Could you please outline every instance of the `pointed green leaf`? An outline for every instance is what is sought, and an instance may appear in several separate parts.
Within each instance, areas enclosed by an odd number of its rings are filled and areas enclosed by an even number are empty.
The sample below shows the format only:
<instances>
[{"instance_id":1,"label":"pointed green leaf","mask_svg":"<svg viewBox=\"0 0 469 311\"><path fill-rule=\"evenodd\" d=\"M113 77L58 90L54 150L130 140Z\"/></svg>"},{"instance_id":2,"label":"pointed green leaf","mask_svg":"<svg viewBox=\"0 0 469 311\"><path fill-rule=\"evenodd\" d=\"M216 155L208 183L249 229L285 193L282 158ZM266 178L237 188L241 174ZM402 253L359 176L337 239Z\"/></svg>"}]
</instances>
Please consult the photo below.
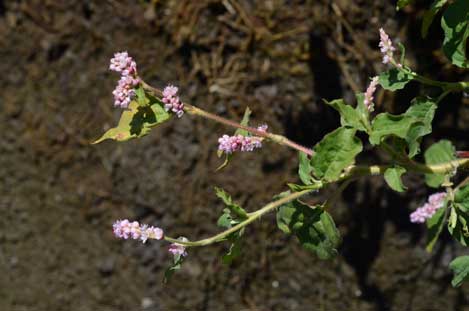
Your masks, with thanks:
<instances>
[{"instance_id":1,"label":"pointed green leaf","mask_svg":"<svg viewBox=\"0 0 469 311\"><path fill-rule=\"evenodd\" d=\"M309 185L313 183L312 177L311 172L312 174L312 167L310 163L310 159L306 153L300 151L299 154L299 167L298 172L300 179L305 185Z\"/></svg>"},{"instance_id":2,"label":"pointed green leaf","mask_svg":"<svg viewBox=\"0 0 469 311\"><path fill-rule=\"evenodd\" d=\"M427 252L431 252L439 237L441 233L444 226L445 215L446 205L443 208L437 209L435 213L431 218L427 220L426 224L428 229L429 241L426 248Z\"/></svg>"},{"instance_id":3,"label":"pointed green leaf","mask_svg":"<svg viewBox=\"0 0 469 311\"><path fill-rule=\"evenodd\" d=\"M424 14L423 20L421 28L421 35L424 39L427 36L429 27L430 27L433 21L435 16L446 3L449 0L434 0L429 10L427 10Z\"/></svg>"},{"instance_id":4,"label":"pointed green leaf","mask_svg":"<svg viewBox=\"0 0 469 311\"><path fill-rule=\"evenodd\" d=\"M165 270L163 282L165 284L169 282L172 276L176 271L180 270L185 257L180 255L174 255L173 261L171 265Z\"/></svg>"},{"instance_id":5,"label":"pointed green leaf","mask_svg":"<svg viewBox=\"0 0 469 311\"><path fill-rule=\"evenodd\" d=\"M436 108L436 105L431 98L417 98L412 101L412 105L404 114L394 115L387 113L382 113L376 116L372 124L372 132L369 138L371 144L378 145L388 137L393 136L405 139L409 146L409 156L412 157L416 155L420 149L419 145L422 136L431 133L431 123L433 119Z\"/></svg>"},{"instance_id":6,"label":"pointed green leaf","mask_svg":"<svg viewBox=\"0 0 469 311\"><path fill-rule=\"evenodd\" d=\"M449 266L451 270L453 270L454 275L451 283L453 287L457 287L460 286L463 282L469 278L469 256L461 256L456 258L451 262Z\"/></svg>"},{"instance_id":7,"label":"pointed green leaf","mask_svg":"<svg viewBox=\"0 0 469 311\"><path fill-rule=\"evenodd\" d=\"M362 150L362 143L355 135L356 129L341 127L326 135L314 148L315 154L312 159L311 163L313 167L313 171L316 177L328 181L336 181L345 168L354 163L356 157Z\"/></svg>"},{"instance_id":8,"label":"pointed green leaf","mask_svg":"<svg viewBox=\"0 0 469 311\"><path fill-rule=\"evenodd\" d=\"M458 206L458 207L461 211L465 213L469 213L469 186L464 186L457 190L454 195L454 201Z\"/></svg>"},{"instance_id":9,"label":"pointed green leaf","mask_svg":"<svg viewBox=\"0 0 469 311\"><path fill-rule=\"evenodd\" d=\"M443 46L443 50L445 54L451 61L456 66L464 68L469 68L469 63L466 54L466 42L469 35L469 0L457 0L450 4L445 11L441 20L441 25L445 35Z\"/></svg>"},{"instance_id":10,"label":"pointed green leaf","mask_svg":"<svg viewBox=\"0 0 469 311\"><path fill-rule=\"evenodd\" d=\"M234 239L230 246L229 250L227 254L223 255L222 259L223 263L228 265L232 263L236 258L240 256L241 252L241 240L238 236L238 238Z\"/></svg>"},{"instance_id":11,"label":"pointed green leaf","mask_svg":"<svg viewBox=\"0 0 469 311\"><path fill-rule=\"evenodd\" d=\"M455 197L454 202L451 207L453 210L451 211L457 215L452 217L453 219L448 225L448 230L453 237L455 239L463 245L465 246L469 246L469 215L467 212L465 207L469 200L469 196L468 198L465 193L469 191L464 188L469 187L469 185L455 192Z\"/></svg>"},{"instance_id":12,"label":"pointed green leaf","mask_svg":"<svg viewBox=\"0 0 469 311\"><path fill-rule=\"evenodd\" d=\"M341 119L341 125L354 128L363 131L367 131L363 124L360 113L356 109L351 106L346 104L343 99L337 99L329 102L325 100L325 102L339 112Z\"/></svg>"},{"instance_id":13,"label":"pointed green leaf","mask_svg":"<svg viewBox=\"0 0 469 311\"><path fill-rule=\"evenodd\" d=\"M234 203L230 195L225 191L221 188L217 187L215 187L216 196L221 199L226 206L231 212L242 220L248 218L247 212L240 206L238 204Z\"/></svg>"},{"instance_id":14,"label":"pointed green leaf","mask_svg":"<svg viewBox=\"0 0 469 311\"><path fill-rule=\"evenodd\" d=\"M145 136L150 132L152 128L166 121L170 118L170 114L164 110L161 102L157 99L153 97L149 97L151 106L139 106L136 101L132 101L127 109L123 111L123 112L117 126L106 131L103 136L92 143L97 144L107 139L119 141L124 141Z\"/></svg>"},{"instance_id":15,"label":"pointed green leaf","mask_svg":"<svg viewBox=\"0 0 469 311\"><path fill-rule=\"evenodd\" d=\"M403 185L401 178L402 174L406 173L406 169L402 167L398 166L395 167L387 168L384 174L384 178L388 185L394 190L398 192L402 192L406 190L408 188Z\"/></svg>"},{"instance_id":16,"label":"pointed green leaf","mask_svg":"<svg viewBox=\"0 0 469 311\"><path fill-rule=\"evenodd\" d=\"M455 148L450 141L446 140L441 140L433 145L425 151L424 156L426 165L432 165L444 163L451 161L456 159ZM425 180L428 186L435 188L439 188L446 178L446 174L425 174Z\"/></svg>"},{"instance_id":17,"label":"pointed green leaf","mask_svg":"<svg viewBox=\"0 0 469 311\"><path fill-rule=\"evenodd\" d=\"M337 248L341 240L340 235L331 216L320 207L311 207L297 200L295 200L279 207L277 214L277 224L280 230L288 234L292 233L296 235L301 245L307 250L316 254L321 259L329 259L337 255ZM280 196L288 194L284 193Z\"/></svg>"},{"instance_id":18,"label":"pointed green leaf","mask_svg":"<svg viewBox=\"0 0 469 311\"><path fill-rule=\"evenodd\" d=\"M387 90L394 91L404 88L406 84L412 80L413 76L409 74L395 68L393 68L384 72L379 75L379 83L383 88Z\"/></svg>"}]
</instances>

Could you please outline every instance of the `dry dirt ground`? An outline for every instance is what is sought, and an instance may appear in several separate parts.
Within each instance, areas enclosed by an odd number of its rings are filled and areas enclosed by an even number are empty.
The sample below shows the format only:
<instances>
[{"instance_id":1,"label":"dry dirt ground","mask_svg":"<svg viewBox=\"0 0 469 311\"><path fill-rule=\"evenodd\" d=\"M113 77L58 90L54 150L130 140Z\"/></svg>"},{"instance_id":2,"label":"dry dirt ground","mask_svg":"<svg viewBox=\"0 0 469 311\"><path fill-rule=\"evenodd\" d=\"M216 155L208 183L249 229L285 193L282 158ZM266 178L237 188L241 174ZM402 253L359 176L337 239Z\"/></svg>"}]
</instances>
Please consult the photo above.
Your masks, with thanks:
<instances>
[{"instance_id":1,"label":"dry dirt ground","mask_svg":"<svg viewBox=\"0 0 469 311\"><path fill-rule=\"evenodd\" d=\"M338 259L322 262L301 248L295 239L285 236L276 228L273 214L247 228L242 257L231 266L222 265L220 258L228 245L220 245L191 250L186 264L167 286L161 283L164 270L170 259L163 243L142 243L114 239L110 228L115 219L130 218L164 227L169 234L201 239L220 230L214 225L223 208L214 196L213 186L223 187L247 209L254 210L285 189L286 182L296 182L297 157L295 152L271 144L256 153L238 155L227 169L215 173L220 161L216 156L217 136L233 130L189 116L165 124L141 140L121 144L109 142L94 146L89 143L117 121L120 110L112 107L112 91L118 76L108 71L109 58L117 51L127 50L137 60L140 74L150 83L160 88L170 81L180 86L183 100L227 117L239 120L247 105L253 110L253 124L267 123L271 130L312 147L323 135L338 126L338 116L320 100L344 97L351 102L354 93L365 89L369 77L383 70L377 45L380 25L407 46L409 65L428 76L448 80L464 79L464 72L455 71L440 54L441 32L436 22L430 38L423 41L418 34L424 6L421 1L403 12L395 12L393 0L290 1L286 0L160 1L0 0L0 295L0 311L254 310L468 310L469 286L452 289L448 262L463 250L445 235L433 255L424 251L426 237L423 228L409 223L408 214L429 194L418 175L405 179L410 191L400 195L390 191L379 177L357 181L349 187L332 211L344 239ZM461 149L469 148L467 126L469 117L467 100L456 94L444 101L437 113L434 137L424 139L425 147L436 139L449 138ZM377 95L377 110L402 111L421 89L418 84L413 84L396 95L381 91ZM365 151L359 160L372 163L383 161L386 156ZM324 197L322 193L310 198L317 201Z\"/></svg>"}]
</instances>

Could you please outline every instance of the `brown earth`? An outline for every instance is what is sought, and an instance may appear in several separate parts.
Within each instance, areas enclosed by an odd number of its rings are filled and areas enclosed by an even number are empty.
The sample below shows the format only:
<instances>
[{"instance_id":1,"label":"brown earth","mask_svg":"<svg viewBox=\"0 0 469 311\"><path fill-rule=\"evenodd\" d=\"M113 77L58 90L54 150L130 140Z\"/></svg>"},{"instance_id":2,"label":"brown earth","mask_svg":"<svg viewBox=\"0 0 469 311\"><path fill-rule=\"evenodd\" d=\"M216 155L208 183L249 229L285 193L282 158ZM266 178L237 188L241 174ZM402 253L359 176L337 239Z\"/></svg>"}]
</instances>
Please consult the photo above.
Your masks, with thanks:
<instances>
[{"instance_id":1,"label":"brown earth","mask_svg":"<svg viewBox=\"0 0 469 311\"><path fill-rule=\"evenodd\" d=\"M464 80L464 73L449 65L439 50L441 32L436 22L427 41L420 38L419 29L424 5L418 4L396 14L393 1L352 0L330 1L247 1L150 1L0 0L0 167L0 311L181 310L468 310L469 287L451 288L448 261L464 251L445 235L433 255L424 251L426 237L423 228L409 223L408 215L431 191L424 187L420 175L405 179L410 191L400 195L390 191L379 176L352 183L332 212L344 239L337 260L321 261L301 248L295 239L284 235L276 228L273 214L247 228L242 257L229 267L220 263L227 244L191 250L184 267L167 286L160 282L170 259L163 243L115 240L110 229L115 219L129 218L164 227L168 233L197 239L219 231L215 223L223 208L214 196L213 186L222 186L250 211L268 202L272 196L286 189L285 182L296 182L297 153L271 144L256 153L237 155L228 168L215 173L220 161L215 155L217 136L233 130L189 116L169 122L142 139L121 144L110 141L93 147L89 143L117 121L120 110L112 107L112 90L118 77L108 71L108 61L115 51L127 50L137 61L142 78L160 88L170 81L180 86L185 101L233 119L240 119L247 104L254 111L253 124L267 123L272 130L310 147L338 125L338 116L320 100L344 97L351 103L355 92L364 91L369 77L385 69L380 62L377 30L381 26L406 45L410 66L431 77L446 80ZM436 139L449 138L461 149L467 149L468 100L456 95L447 98L437 112L434 135L423 142L426 147ZM403 111L413 97L425 90L412 83L396 95L381 91L377 94L377 110ZM375 163L387 158L365 150L359 161ZM319 201L333 188L310 198Z\"/></svg>"}]
</instances>

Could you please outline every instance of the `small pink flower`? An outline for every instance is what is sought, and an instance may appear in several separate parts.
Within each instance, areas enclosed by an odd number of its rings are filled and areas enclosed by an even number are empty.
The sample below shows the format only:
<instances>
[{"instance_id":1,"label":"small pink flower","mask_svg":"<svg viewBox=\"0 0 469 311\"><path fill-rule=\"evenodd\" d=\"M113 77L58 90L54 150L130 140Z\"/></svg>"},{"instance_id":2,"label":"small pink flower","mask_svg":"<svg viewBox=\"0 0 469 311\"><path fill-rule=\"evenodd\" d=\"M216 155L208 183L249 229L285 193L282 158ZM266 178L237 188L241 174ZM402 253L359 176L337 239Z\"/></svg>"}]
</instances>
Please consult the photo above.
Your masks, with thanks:
<instances>
[{"instance_id":1,"label":"small pink flower","mask_svg":"<svg viewBox=\"0 0 469 311\"><path fill-rule=\"evenodd\" d=\"M124 52L119 52L114 54L114 57L110 60L110 64L109 69L118 72L122 73L123 76L131 75L135 75L137 71L136 62L131 58L125 50Z\"/></svg>"},{"instance_id":2,"label":"small pink flower","mask_svg":"<svg viewBox=\"0 0 469 311\"><path fill-rule=\"evenodd\" d=\"M113 92L114 98L114 104L116 107L127 108L132 100L135 96L134 87L140 83L138 79L131 76L122 76Z\"/></svg>"},{"instance_id":3,"label":"small pink flower","mask_svg":"<svg viewBox=\"0 0 469 311\"><path fill-rule=\"evenodd\" d=\"M115 236L119 238L126 239L132 238L133 239L140 239L144 243L149 239L161 240L165 234L161 228L145 225L141 225L136 221L131 222L125 218L124 220L120 220L116 221L113 225L113 231Z\"/></svg>"},{"instance_id":4,"label":"small pink flower","mask_svg":"<svg viewBox=\"0 0 469 311\"><path fill-rule=\"evenodd\" d=\"M245 136L239 135L229 136L225 134L218 140L219 144L218 149L223 152L229 154L238 151L249 152L262 147L262 140L263 138L255 136Z\"/></svg>"},{"instance_id":5,"label":"small pink flower","mask_svg":"<svg viewBox=\"0 0 469 311\"><path fill-rule=\"evenodd\" d=\"M137 71L136 62L129 56L127 52L121 52L119 53L115 53L113 58L110 60L110 64L109 69L121 73L121 77L113 93L114 97L114 106L123 108L127 108L132 100L136 96L134 88L141 82L137 75Z\"/></svg>"},{"instance_id":6,"label":"small pink flower","mask_svg":"<svg viewBox=\"0 0 469 311\"><path fill-rule=\"evenodd\" d=\"M374 98L374 94L376 90L377 84L378 86L379 77L375 76L377 77L372 78L372 79L365 93L364 98L364 104L370 112L374 110L374 104L373 102Z\"/></svg>"},{"instance_id":7,"label":"small pink flower","mask_svg":"<svg viewBox=\"0 0 469 311\"><path fill-rule=\"evenodd\" d=\"M180 119L184 113L184 105L180 99L177 95L178 90L177 86L169 85L164 88L162 102L165 104L164 107L166 111L171 111L175 113Z\"/></svg>"},{"instance_id":8,"label":"small pink flower","mask_svg":"<svg viewBox=\"0 0 469 311\"><path fill-rule=\"evenodd\" d=\"M183 257L187 256L186 247L183 245L176 243L172 243L169 247L168 251L174 256L179 255ZM179 240L181 240L183 242L188 242L188 239L184 237L180 237Z\"/></svg>"},{"instance_id":9,"label":"small pink flower","mask_svg":"<svg viewBox=\"0 0 469 311\"><path fill-rule=\"evenodd\" d=\"M423 223L434 215L436 211L444 206L444 200L447 194L445 192L441 192L430 195L427 202L416 210L410 215L410 221L414 223Z\"/></svg>"},{"instance_id":10,"label":"small pink flower","mask_svg":"<svg viewBox=\"0 0 469 311\"><path fill-rule=\"evenodd\" d=\"M379 28L380 36L380 40L379 44L380 50L383 55L383 61L382 59L383 64L387 64L392 62L393 60L393 52L395 51L395 47L392 45L392 41L386 33L383 28Z\"/></svg>"}]
</instances>

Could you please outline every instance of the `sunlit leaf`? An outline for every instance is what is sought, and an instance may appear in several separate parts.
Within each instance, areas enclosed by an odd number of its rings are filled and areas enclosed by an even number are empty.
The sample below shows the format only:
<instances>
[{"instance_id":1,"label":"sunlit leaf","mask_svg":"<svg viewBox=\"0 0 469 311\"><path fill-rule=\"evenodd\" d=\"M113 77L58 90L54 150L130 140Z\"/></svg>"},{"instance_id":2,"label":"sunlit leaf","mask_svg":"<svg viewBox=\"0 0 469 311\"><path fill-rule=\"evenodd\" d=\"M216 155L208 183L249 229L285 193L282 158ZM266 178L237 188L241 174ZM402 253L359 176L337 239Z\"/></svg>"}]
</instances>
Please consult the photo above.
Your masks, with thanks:
<instances>
[{"instance_id":1,"label":"sunlit leaf","mask_svg":"<svg viewBox=\"0 0 469 311\"><path fill-rule=\"evenodd\" d=\"M315 154L311 162L315 176L326 181L336 181L345 168L354 163L356 157L362 150L362 142L355 136L356 130L352 128L341 127L326 135L314 148Z\"/></svg>"},{"instance_id":2,"label":"sunlit leaf","mask_svg":"<svg viewBox=\"0 0 469 311\"><path fill-rule=\"evenodd\" d=\"M450 141L446 140L442 140L429 147L424 153L425 163L428 165L432 165L444 163L451 161L456 159L455 148ZM450 174L426 174L425 177L426 184L431 187L436 188L440 187L445 180L447 175L452 175Z\"/></svg>"},{"instance_id":3,"label":"sunlit leaf","mask_svg":"<svg viewBox=\"0 0 469 311\"><path fill-rule=\"evenodd\" d=\"M170 118L170 114L165 111L161 102L157 99L153 97L148 97L150 105L144 106L140 106L136 101L132 101L127 109L123 111L117 126L108 130L100 138L93 142L94 145L108 139L119 141L126 141L135 138L139 138L148 134L152 129L154 127L166 121Z\"/></svg>"},{"instance_id":4,"label":"sunlit leaf","mask_svg":"<svg viewBox=\"0 0 469 311\"><path fill-rule=\"evenodd\" d=\"M379 75L379 83L383 88L387 90L394 91L404 88L406 84L412 80L413 76L395 68L390 69L390 70L383 72Z\"/></svg>"}]
</instances>

